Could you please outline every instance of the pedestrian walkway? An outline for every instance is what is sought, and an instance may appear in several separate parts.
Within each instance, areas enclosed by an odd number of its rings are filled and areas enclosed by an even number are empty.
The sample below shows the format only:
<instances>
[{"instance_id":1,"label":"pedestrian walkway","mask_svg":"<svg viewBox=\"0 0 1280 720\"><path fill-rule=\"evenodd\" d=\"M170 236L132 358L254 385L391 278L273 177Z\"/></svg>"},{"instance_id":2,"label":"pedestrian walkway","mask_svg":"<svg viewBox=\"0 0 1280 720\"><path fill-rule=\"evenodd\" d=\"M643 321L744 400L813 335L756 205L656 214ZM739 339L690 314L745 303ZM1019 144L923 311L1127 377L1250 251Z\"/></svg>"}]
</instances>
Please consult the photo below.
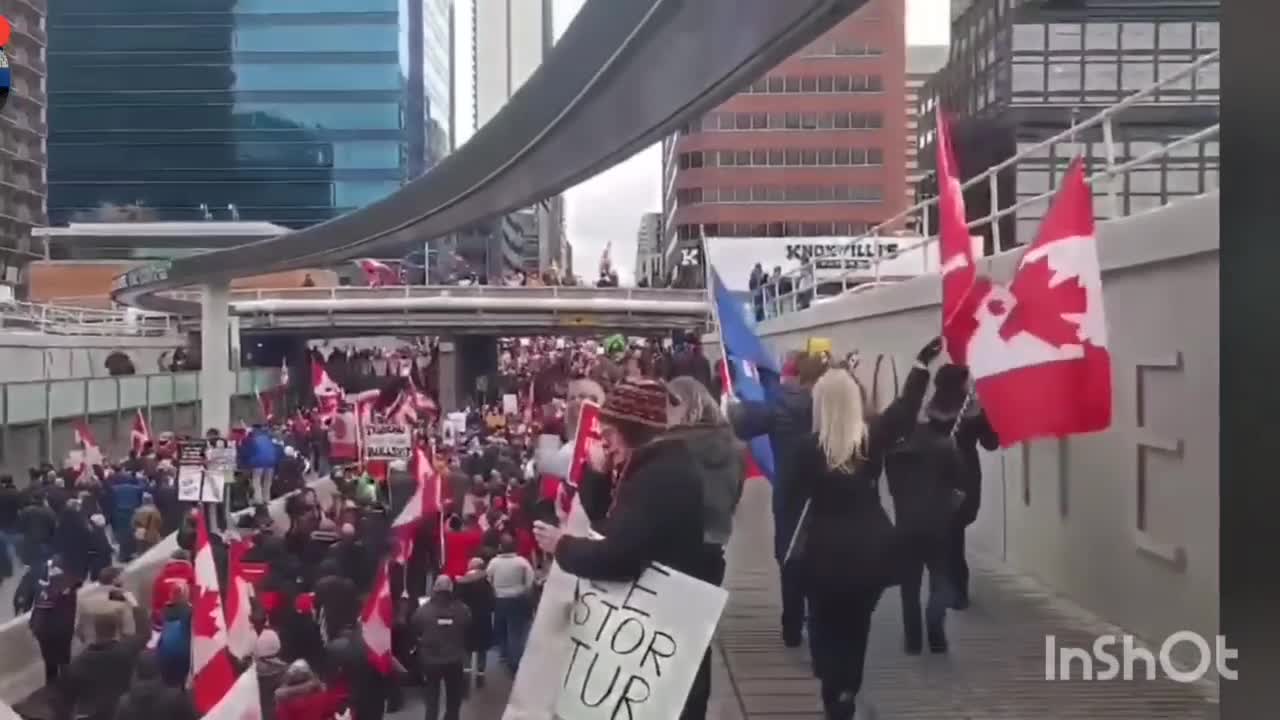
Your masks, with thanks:
<instances>
[{"instance_id":1,"label":"pedestrian walkway","mask_svg":"<svg viewBox=\"0 0 1280 720\"><path fill-rule=\"evenodd\" d=\"M858 720L1065 720L1069 719L1116 720L1161 718L1168 720L1219 720L1218 706L1202 687L1183 685L1168 681L1045 681L1044 635L1056 634L1060 646L1089 647L1101 629L1067 610L1060 601L1035 589L1026 580L991 567L974 565L972 582L973 606L967 611L950 613L947 628L952 650L947 656L908 656L903 652L899 594L896 588L886 592L875 615ZM720 707L714 720L806 720L822 718L817 682L811 676L806 649L784 649L779 630L780 608L776 567L773 559L768 487L762 482L751 482L744 495L730 548L727 581L730 597L716 640L724 669L715 680L718 690L727 682L737 707Z\"/></svg>"}]
</instances>

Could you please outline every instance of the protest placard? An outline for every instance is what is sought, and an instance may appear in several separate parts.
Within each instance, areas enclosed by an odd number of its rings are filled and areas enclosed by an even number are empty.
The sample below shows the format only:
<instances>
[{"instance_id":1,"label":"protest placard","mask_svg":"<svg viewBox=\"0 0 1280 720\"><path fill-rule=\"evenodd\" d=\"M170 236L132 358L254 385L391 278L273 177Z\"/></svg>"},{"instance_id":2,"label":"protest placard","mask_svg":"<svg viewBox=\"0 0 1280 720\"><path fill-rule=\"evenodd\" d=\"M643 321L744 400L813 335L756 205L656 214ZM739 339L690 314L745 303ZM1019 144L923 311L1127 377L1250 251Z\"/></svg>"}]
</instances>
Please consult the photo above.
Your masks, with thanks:
<instances>
[{"instance_id":1,"label":"protest placard","mask_svg":"<svg viewBox=\"0 0 1280 720\"><path fill-rule=\"evenodd\" d=\"M606 582L577 579L568 630L572 648L559 683L556 714L560 720L672 720L678 719L727 600L727 591L656 563L630 583Z\"/></svg>"},{"instance_id":2,"label":"protest placard","mask_svg":"<svg viewBox=\"0 0 1280 720\"><path fill-rule=\"evenodd\" d=\"M210 476L206 471L206 455L209 449L207 442L203 440L178 442L177 465L177 480L178 500L186 502L201 502L222 503L224 483L221 477Z\"/></svg>"},{"instance_id":3,"label":"protest placard","mask_svg":"<svg viewBox=\"0 0 1280 720\"><path fill-rule=\"evenodd\" d=\"M502 396L503 410L504 414L511 415L519 412L518 398L516 394L508 393Z\"/></svg>"},{"instance_id":4,"label":"protest placard","mask_svg":"<svg viewBox=\"0 0 1280 720\"><path fill-rule=\"evenodd\" d=\"M206 481L211 478L215 478L219 485L223 487L234 481L234 474L237 464L237 452L235 444L208 448L206 456Z\"/></svg>"},{"instance_id":5,"label":"protest placard","mask_svg":"<svg viewBox=\"0 0 1280 720\"><path fill-rule=\"evenodd\" d=\"M364 438L365 450L365 459L370 460L392 460L399 459L406 460L410 457L412 449L412 434L409 428L396 425L371 425L366 429Z\"/></svg>"}]
</instances>

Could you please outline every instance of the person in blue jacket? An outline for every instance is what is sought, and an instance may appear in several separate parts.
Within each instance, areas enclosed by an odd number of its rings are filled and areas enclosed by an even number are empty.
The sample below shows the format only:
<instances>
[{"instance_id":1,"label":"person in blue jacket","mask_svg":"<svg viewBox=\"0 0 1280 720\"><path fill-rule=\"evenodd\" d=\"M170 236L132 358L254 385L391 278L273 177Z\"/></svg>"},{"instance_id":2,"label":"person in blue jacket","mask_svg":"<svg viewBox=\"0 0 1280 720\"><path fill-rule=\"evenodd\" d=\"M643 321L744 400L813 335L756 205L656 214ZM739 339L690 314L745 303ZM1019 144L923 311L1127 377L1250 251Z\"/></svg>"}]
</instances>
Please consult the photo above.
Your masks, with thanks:
<instances>
[{"instance_id":1,"label":"person in blue jacket","mask_svg":"<svg viewBox=\"0 0 1280 720\"><path fill-rule=\"evenodd\" d=\"M271 498L270 492L276 466L282 454L281 446L276 442L269 429L258 423L253 427L245 441L241 446L238 459L241 467L248 468L251 472L251 503L256 504L267 503Z\"/></svg>"},{"instance_id":2,"label":"person in blue jacket","mask_svg":"<svg viewBox=\"0 0 1280 720\"><path fill-rule=\"evenodd\" d=\"M120 549L120 562L129 562L136 552L136 541L132 529L133 514L141 505L145 489L141 480L137 474L117 467L109 482L109 491L111 495L111 527Z\"/></svg>"}]
</instances>

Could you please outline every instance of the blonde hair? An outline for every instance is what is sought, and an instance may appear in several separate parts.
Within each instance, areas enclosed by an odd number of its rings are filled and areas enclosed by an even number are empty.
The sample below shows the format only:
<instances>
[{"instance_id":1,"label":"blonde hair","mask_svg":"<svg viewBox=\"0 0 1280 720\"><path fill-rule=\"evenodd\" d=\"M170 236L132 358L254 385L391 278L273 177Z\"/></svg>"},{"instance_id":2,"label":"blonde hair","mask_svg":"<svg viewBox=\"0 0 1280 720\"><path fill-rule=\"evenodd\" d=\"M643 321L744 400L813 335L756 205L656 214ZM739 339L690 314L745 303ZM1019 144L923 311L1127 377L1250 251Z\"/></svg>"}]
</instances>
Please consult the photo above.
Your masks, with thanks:
<instances>
[{"instance_id":1,"label":"blonde hair","mask_svg":"<svg viewBox=\"0 0 1280 720\"><path fill-rule=\"evenodd\" d=\"M818 436L818 442L830 469L851 468L857 462L865 459L868 430L860 387L850 374L842 369L832 369L823 374L815 384L812 391L813 403L813 430Z\"/></svg>"},{"instance_id":2,"label":"blonde hair","mask_svg":"<svg viewBox=\"0 0 1280 720\"><path fill-rule=\"evenodd\" d=\"M668 422L671 427L697 425L720 425L726 422L717 402L701 382L689 376L678 376L667 383L670 398L668 404Z\"/></svg>"}]
</instances>

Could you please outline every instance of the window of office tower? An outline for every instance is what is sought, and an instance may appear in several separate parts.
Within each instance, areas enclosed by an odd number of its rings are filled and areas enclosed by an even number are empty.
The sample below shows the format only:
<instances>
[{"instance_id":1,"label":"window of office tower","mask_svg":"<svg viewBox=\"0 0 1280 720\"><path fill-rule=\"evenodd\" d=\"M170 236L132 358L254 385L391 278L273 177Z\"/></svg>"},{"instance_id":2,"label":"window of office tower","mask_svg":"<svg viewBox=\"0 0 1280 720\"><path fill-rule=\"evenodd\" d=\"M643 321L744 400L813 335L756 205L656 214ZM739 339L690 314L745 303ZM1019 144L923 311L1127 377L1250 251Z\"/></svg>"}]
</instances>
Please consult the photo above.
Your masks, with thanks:
<instances>
[{"instance_id":1,"label":"window of office tower","mask_svg":"<svg viewBox=\"0 0 1280 720\"><path fill-rule=\"evenodd\" d=\"M448 146L447 48L431 47L448 41L448 17L431 3L402 3L396 0L200 0L174 5L133 0L63 0L49 7L49 215L53 225L90 217L101 205L145 205L157 219L195 220L207 209L218 219L264 220L294 227L307 226L380 199L429 167ZM408 32L417 24L430 32Z\"/></svg>"}]
</instances>

